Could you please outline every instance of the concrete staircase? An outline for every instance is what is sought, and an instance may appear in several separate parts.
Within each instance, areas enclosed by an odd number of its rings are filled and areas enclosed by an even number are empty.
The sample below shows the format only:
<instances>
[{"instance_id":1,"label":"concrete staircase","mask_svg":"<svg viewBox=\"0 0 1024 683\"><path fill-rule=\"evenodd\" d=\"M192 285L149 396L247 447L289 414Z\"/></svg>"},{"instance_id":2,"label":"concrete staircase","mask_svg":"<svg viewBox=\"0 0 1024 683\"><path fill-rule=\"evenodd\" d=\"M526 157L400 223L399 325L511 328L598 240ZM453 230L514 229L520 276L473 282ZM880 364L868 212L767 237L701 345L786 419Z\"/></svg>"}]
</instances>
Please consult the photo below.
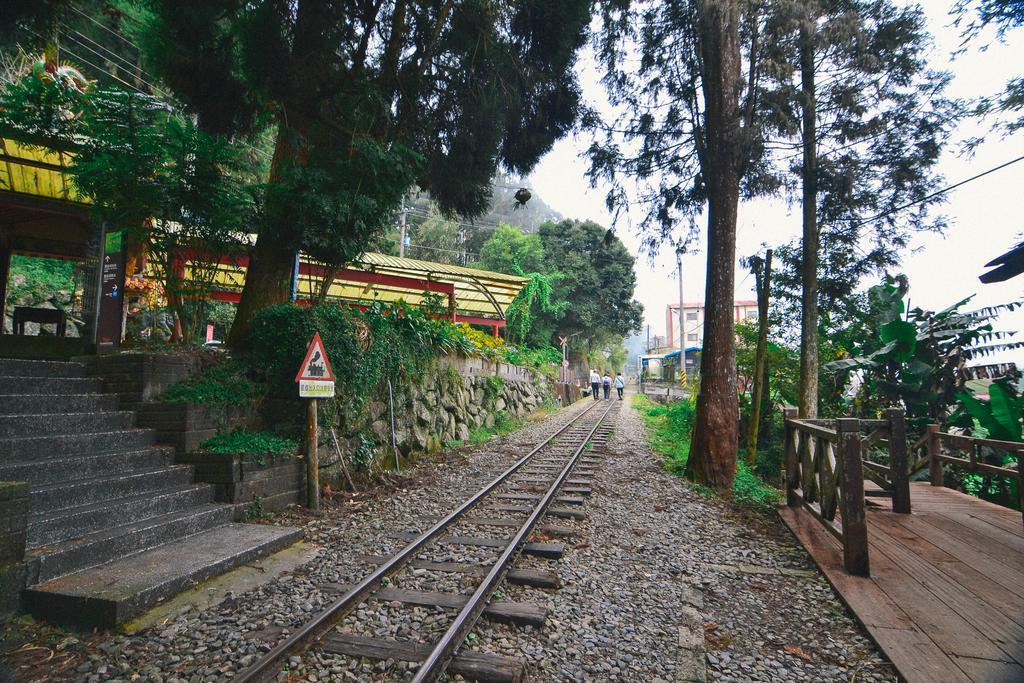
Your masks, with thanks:
<instances>
[{"instance_id":1,"label":"concrete staircase","mask_svg":"<svg viewBox=\"0 0 1024 683\"><path fill-rule=\"evenodd\" d=\"M24 609L48 621L78 628L111 627L129 619L195 583L282 548L301 537L299 529L234 523L235 507L213 502L213 485L194 483L192 467L173 464L173 449L155 445L152 430L134 428L134 412L117 410L118 397L101 394L101 381L88 377L83 364L0 359L0 481L28 481L30 506L26 536L28 587L22 595Z\"/></svg>"}]
</instances>

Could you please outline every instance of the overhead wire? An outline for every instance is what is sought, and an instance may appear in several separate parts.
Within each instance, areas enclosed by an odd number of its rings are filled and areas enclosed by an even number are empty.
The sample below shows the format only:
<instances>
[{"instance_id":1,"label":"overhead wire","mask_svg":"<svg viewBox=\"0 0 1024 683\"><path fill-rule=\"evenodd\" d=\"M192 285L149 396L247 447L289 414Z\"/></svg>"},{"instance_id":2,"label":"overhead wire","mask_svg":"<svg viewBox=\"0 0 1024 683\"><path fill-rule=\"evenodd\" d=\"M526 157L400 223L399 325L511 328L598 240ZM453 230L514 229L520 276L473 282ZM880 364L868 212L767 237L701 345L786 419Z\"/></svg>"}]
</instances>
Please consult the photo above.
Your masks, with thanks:
<instances>
[{"instance_id":1,"label":"overhead wire","mask_svg":"<svg viewBox=\"0 0 1024 683\"><path fill-rule=\"evenodd\" d=\"M67 33L66 27L61 33L66 37L103 60L111 61L111 57L118 60L127 66L128 69L136 70L149 76L151 75L117 55L108 49L85 36L79 32L72 29L73 32L78 34L110 55L109 57L99 52L75 37ZM136 75L136 79L151 89L154 93L166 98L170 97L167 93L157 86L150 82Z\"/></svg>"},{"instance_id":2,"label":"overhead wire","mask_svg":"<svg viewBox=\"0 0 1024 683\"><path fill-rule=\"evenodd\" d=\"M1005 162L975 175L931 193L919 199L904 204L871 217L862 220L852 225L855 227L886 217L903 210L925 202L930 200L997 171L1024 160L1024 154L1014 159Z\"/></svg>"},{"instance_id":3,"label":"overhead wire","mask_svg":"<svg viewBox=\"0 0 1024 683\"><path fill-rule=\"evenodd\" d=\"M58 48L72 55L75 59L104 74L140 94L145 95L149 94L108 70L89 61L66 47ZM72 6L75 12L121 40L141 54L141 49L133 42L121 34L94 19L77 8ZM138 65L134 65L103 46L74 29L71 29L133 69L137 69L141 73L153 80L158 80L155 76ZM140 77L138 80L144 83L155 93L164 99L162 103L173 111L176 107L165 100L172 99L172 95ZM236 139L234 142L250 149L266 159L272 159L272 154L244 140ZM110 62L110 58L98 52L71 36L67 34L68 29L65 25L64 32L67 37L104 60ZM46 40L37 33L29 29L39 40Z\"/></svg>"},{"instance_id":4,"label":"overhead wire","mask_svg":"<svg viewBox=\"0 0 1024 683\"><path fill-rule=\"evenodd\" d=\"M118 38L136 50L141 52L137 45L136 45L126 37L90 16L73 5L69 7L78 14L106 31L117 38Z\"/></svg>"}]
</instances>

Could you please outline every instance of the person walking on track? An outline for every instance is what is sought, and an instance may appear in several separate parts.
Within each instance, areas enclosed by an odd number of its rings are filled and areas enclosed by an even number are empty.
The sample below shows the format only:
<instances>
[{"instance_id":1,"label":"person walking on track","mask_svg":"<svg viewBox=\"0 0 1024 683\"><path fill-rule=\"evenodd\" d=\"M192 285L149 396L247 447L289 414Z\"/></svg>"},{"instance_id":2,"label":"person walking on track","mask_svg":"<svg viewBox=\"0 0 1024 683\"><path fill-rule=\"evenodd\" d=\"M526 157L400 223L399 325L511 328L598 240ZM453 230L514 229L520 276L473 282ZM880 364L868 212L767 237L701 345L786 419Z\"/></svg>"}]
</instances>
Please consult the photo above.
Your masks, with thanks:
<instances>
[{"instance_id":1,"label":"person walking on track","mask_svg":"<svg viewBox=\"0 0 1024 683\"><path fill-rule=\"evenodd\" d=\"M595 401L599 400L600 387L601 383L601 377L595 369L592 369L590 375L590 381L593 398Z\"/></svg>"},{"instance_id":2,"label":"person walking on track","mask_svg":"<svg viewBox=\"0 0 1024 683\"><path fill-rule=\"evenodd\" d=\"M625 381L623 377L621 372L618 372L614 381L614 385L616 389L618 397L618 400L623 400L623 396Z\"/></svg>"},{"instance_id":3,"label":"person walking on track","mask_svg":"<svg viewBox=\"0 0 1024 683\"><path fill-rule=\"evenodd\" d=\"M610 398L611 378L606 371L603 377L603 396L606 401Z\"/></svg>"}]
</instances>

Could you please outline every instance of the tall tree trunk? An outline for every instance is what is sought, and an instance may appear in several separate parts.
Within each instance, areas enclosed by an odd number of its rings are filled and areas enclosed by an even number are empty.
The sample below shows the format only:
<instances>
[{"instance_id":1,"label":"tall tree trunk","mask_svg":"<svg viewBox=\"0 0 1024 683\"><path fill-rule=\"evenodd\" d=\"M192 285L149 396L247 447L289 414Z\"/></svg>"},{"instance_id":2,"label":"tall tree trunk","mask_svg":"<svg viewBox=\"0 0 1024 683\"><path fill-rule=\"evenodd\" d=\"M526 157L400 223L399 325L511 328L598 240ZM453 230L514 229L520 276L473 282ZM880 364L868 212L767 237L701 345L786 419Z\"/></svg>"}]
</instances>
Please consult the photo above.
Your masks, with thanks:
<instances>
[{"instance_id":1,"label":"tall tree trunk","mask_svg":"<svg viewBox=\"0 0 1024 683\"><path fill-rule=\"evenodd\" d=\"M293 226L280 226L269 220L264 222L250 255L242 294L228 340L228 346L235 349L244 348L247 343L250 327L256 312L264 308L289 301L298 242L297 235L287 233L287 229L298 230ZM305 143L305 133L282 126L279 131L269 173L268 184L272 185L281 182L284 170L293 165L304 163L306 158Z\"/></svg>"},{"instance_id":2,"label":"tall tree trunk","mask_svg":"<svg viewBox=\"0 0 1024 683\"><path fill-rule=\"evenodd\" d=\"M747 462L752 468L756 462L757 447L763 400L768 391L766 379L766 365L769 301L773 250L768 248L763 268L757 268L755 273L758 302L758 334L755 357L754 384L750 407L750 417L747 442Z\"/></svg>"},{"instance_id":3,"label":"tall tree trunk","mask_svg":"<svg viewBox=\"0 0 1024 683\"><path fill-rule=\"evenodd\" d=\"M704 348L701 358L701 385L696 408L696 418L687 467L687 476L720 491L730 491L735 476L739 426L734 325L735 243L741 169L745 151L744 134L740 124L739 90L741 86L741 56L739 38L740 3L736 0L705 0L699 4L698 28L705 109L705 128L701 164L708 188L708 246L704 333Z\"/></svg>"},{"instance_id":4,"label":"tall tree trunk","mask_svg":"<svg viewBox=\"0 0 1024 683\"><path fill-rule=\"evenodd\" d=\"M802 298L799 413L801 418L813 418L817 417L819 360L818 353L818 280L819 236L817 222L817 167L814 26L815 17L811 14L800 29L800 68L801 72L803 165L802 170L803 207L802 216Z\"/></svg>"}]
</instances>

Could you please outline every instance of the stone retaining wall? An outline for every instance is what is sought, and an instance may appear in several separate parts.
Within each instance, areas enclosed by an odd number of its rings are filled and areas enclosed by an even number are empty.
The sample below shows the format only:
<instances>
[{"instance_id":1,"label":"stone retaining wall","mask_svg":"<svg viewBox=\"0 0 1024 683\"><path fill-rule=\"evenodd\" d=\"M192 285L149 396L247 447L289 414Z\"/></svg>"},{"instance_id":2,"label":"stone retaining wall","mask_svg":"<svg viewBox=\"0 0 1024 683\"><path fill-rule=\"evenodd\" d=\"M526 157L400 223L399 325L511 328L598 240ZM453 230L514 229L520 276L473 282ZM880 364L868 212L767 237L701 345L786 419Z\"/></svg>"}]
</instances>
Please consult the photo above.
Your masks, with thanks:
<instances>
[{"instance_id":1,"label":"stone retaining wall","mask_svg":"<svg viewBox=\"0 0 1024 683\"><path fill-rule=\"evenodd\" d=\"M172 355L128 352L102 356L92 356L75 359L86 364L91 374L102 380L105 392L118 395L121 410L137 410L146 402L156 400L171 385L184 380L198 368L198 359L190 355Z\"/></svg>"},{"instance_id":2,"label":"stone retaining wall","mask_svg":"<svg viewBox=\"0 0 1024 683\"><path fill-rule=\"evenodd\" d=\"M417 452L437 452L445 443L468 440L471 429L494 426L497 413L503 412L512 419L521 418L539 408L551 396L547 381L522 368L505 364L490 364L490 369L477 359L456 359L455 363L444 359L431 373L414 383L393 386L394 400L395 435L400 453L404 456ZM368 406L365 424L352 426L344 431L351 439L361 432L370 434L382 448L389 449L391 442L391 423L386 386L380 396Z\"/></svg>"},{"instance_id":3,"label":"stone retaining wall","mask_svg":"<svg viewBox=\"0 0 1024 683\"><path fill-rule=\"evenodd\" d=\"M259 415L255 405L241 406L232 406L224 408L188 403L147 402L137 408L137 426L156 430L156 438L159 443L173 445L179 457L198 449L201 443L221 432L229 432L239 428L259 429Z\"/></svg>"},{"instance_id":4,"label":"stone retaining wall","mask_svg":"<svg viewBox=\"0 0 1024 683\"><path fill-rule=\"evenodd\" d=\"M250 454L189 453L177 458L177 462L193 465L196 482L212 483L215 487L215 501L236 504L239 518L258 499L263 512L279 510L291 504L303 504L305 496L305 461L301 458L290 458L259 465Z\"/></svg>"}]
</instances>

